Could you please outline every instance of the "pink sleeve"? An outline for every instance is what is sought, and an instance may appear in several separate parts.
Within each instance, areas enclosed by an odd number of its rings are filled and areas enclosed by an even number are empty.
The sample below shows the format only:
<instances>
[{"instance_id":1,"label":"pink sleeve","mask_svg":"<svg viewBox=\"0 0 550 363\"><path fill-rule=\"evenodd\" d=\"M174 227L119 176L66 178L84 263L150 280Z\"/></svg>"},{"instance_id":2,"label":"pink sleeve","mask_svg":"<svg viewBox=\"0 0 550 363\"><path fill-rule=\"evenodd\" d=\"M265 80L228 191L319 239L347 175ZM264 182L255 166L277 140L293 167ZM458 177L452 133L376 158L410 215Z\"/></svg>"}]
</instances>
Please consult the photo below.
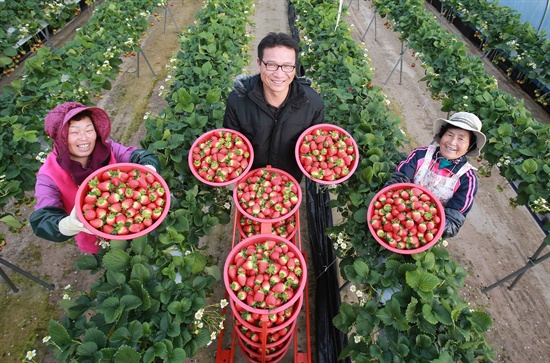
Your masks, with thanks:
<instances>
[{"instance_id":1,"label":"pink sleeve","mask_svg":"<svg viewBox=\"0 0 550 363\"><path fill-rule=\"evenodd\" d=\"M35 193L34 195L36 199L35 210L38 210L45 207L58 207L63 208L63 205L61 192L53 180L49 177L45 175L38 173L35 186Z\"/></svg>"},{"instance_id":2,"label":"pink sleeve","mask_svg":"<svg viewBox=\"0 0 550 363\"><path fill-rule=\"evenodd\" d=\"M130 160L131 154L138 148L133 146L127 147L119 143L110 140L111 147L116 161L121 163L125 163L130 162Z\"/></svg>"}]
</instances>

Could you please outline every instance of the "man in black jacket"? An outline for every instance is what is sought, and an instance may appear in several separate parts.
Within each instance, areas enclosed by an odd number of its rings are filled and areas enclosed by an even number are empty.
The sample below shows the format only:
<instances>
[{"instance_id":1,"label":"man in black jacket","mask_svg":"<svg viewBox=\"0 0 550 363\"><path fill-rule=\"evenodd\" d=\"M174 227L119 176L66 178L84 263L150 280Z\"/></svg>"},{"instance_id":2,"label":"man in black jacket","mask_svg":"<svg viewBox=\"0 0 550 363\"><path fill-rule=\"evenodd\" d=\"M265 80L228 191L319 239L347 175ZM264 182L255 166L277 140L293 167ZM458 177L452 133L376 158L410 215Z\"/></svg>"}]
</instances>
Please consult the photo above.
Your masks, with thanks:
<instances>
[{"instance_id":1,"label":"man in black jacket","mask_svg":"<svg viewBox=\"0 0 550 363\"><path fill-rule=\"evenodd\" d=\"M270 33L259 42L257 63L259 68L259 74L252 76L239 76L234 80L233 90L228 97L223 126L240 132L251 141L254 151L253 170L268 165L286 171L300 182L302 175L295 158L295 145L300 134L312 125L324 123L324 108L322 100L317 92L310 87L311 82L304 78L298 78L296 70L299 47L296 41L285 33Z\"/></svg>"}]
</instances>

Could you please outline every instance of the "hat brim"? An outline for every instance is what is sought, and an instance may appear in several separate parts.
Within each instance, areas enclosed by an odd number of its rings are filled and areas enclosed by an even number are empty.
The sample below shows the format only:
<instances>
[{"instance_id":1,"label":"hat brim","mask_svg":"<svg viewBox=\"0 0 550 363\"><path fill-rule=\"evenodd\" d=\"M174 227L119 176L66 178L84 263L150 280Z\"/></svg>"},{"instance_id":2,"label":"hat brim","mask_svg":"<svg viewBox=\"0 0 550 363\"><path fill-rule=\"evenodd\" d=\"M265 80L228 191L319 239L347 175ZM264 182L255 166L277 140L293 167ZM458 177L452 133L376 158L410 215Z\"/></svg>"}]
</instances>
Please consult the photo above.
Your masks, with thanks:
<instances>
[{"instance_id":1,"label":"hat brim","mask_svg":"<svg viewBox=\"0 0 550 363\"><path fill-rule=\"evenodd\" d=\"M473 157L477 157L480 155L480 151L486 143L486 136L481 132L460 122L454 122L451 120L440 118L433 123L434 140L439 144L440 140L439 134L442 127L446 123L454 126L458 128L473 132L476 137L476 147L465 154L466 156Z\"/></svg>"}]
</instances>

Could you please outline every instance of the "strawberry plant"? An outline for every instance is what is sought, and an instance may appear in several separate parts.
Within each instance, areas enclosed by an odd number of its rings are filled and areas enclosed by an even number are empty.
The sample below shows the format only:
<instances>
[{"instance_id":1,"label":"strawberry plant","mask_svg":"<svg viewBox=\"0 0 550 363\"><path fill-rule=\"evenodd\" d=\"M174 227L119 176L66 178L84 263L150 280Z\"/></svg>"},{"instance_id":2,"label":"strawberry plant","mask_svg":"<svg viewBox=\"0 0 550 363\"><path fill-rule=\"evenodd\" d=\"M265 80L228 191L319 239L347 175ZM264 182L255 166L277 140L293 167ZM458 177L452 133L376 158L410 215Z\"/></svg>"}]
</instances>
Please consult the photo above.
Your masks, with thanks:
<instances>
[{"instance_id":1,"label":"strawberry plant","mask_svg":"<svg viewBox=\"0 0 550 363\"><path fill-rule=\"evenodd\" d=\"M166 362L185 361L186 357L194 355L199 347L207 344L211 340L209 331L203 329L192 335L189 330L193 326L195 312L204 307L208 287L214 284L215 278L205 273L206 261L200 252L192 252L183 257L166 253L165 266L154 264L156 252L151 234L132 240L130 249L126 251L122 249L100 250L99 254L82 257L76 264L79 269L102 274L89 291L75 300L62 300L62 305L67 315L59 321L50 320L49 331L51 338L49 344L56 348L54 353L59 362L79 361L84 362L96 357L115 362L162 361ZM176 266L182 281L177 283L171 278L158 280L158 268L164 269L171 265Z\"/></svg>"},{"instance_id":2,"label":"strawberry plant","mask_svg":"<svg viewBox=\"0 0 550 363\"><path fill-rule=\"evenodd\" d=\"M27 56L28 52L33 51L42 46L43 34L50 30L55 33L59 29L63 27L68 21L78 15L80 11L78 2L67 3L63 1L30 0L23 2L12 1L2 2L2 8L0 11L0 22L4 27L0 31L0 70L3 75L9 75L23 58ZM42 39L40 36L42 32Z\"/></svg>"},{"instance_id":3,"label":"strawberry plant","mask_svg":"<svg viewBox=\"0 0 550 363\"><path fill-rule=\"evenodd\" d=\"M458 298L458 289L463 286L466 270L450 259L449 252L437 247L415 255L394 254L381 247L367 230L365 224L368 203L389 177L391 166L404 157L395 149L402 139L395 120L387 110L383 94L371 83L370 64L365 54L353 40L345 23L336 24L338 5L312 0L296 0L291 2L296 9L299 18L297 22L303 47L302 64L319 89L325 102L328 119L338 120L338 125L349 131L357 143L361 160L355 174L346 182L335 187L336 199L330 202L342 215L342 223L325 230L329 236L347 236L345 243L353 247L335 250L341 259L339 266L343 278L351 283L358 297L358 302L343 302L333 324L351 338L340 358L350 357L357 362L384 361L449 361L458 362L485 361L495 355L484 335L492 323L491 317L484 312L468 309L468 303ZM402 9L399 18L417 31L422 25L413 21L409 12ZM387 6L391 6L396 2L388 2Z\"/></svg>"},{"instance_id":4,"label":"strawberry plant","mask_svg":"<svg viewBox=\"0 0 550 363\"><path fill-rule=\"evenodd\" d=\"M489 1L462 2L455 0L445 0L441 2L452 14L452 18L460 17L461 21L477 29L475 36L483 40L482 49L492 57L494 63L503 62L507 59L510 63L507 73L510 77L517 68L520 72L516 77L518 85L530 80L541 87L535 92L537 96L536 101L546 106L550 96L544 86L550 84L550 59L548 52L550 41L543 32L536 31L530 23L521 21L521 14L511 8Z\"/></svg>"}]
</instances>

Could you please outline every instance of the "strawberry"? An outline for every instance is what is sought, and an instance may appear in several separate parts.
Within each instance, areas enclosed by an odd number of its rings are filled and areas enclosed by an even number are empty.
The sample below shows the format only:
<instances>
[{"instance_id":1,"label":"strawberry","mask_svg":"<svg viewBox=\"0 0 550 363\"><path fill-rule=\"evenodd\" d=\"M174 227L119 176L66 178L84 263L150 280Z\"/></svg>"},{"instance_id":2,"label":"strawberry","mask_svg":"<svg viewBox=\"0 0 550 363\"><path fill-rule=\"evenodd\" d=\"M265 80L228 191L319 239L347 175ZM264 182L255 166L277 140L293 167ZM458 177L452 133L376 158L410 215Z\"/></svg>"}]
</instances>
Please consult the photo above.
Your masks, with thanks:
<instances>
[{"instance_id":1,"label":"strawberry","mask_svg":"<svg viewBox=\"0 0 550 363\"><path fill-rule=\"evenodd\" d=\"M238 285L245 286L246 284L247 278L246 274L238 274L236 278L236 281L240 284Z\"/></svg>"},{"instance_id":2,"label":"strawberry","mask_svg":"<svg viewBox=\"0 0 550 363\"><path fill-rule=\"evenodd\" d=\"M231 280L235 280L237 275L237 266L233 264L228 267L228 275Z\"/></svg>"},{"instance_id":3,"label":"strawberry","mask_svg":"<svg viewBox=\"0 0 550 363\"><path fill-rule=\"evenodd\" d=\"M115 204L111 204L108 208L109 211L115 214L121 213L122 209L122 207L121 203L113 203Z\"/></svg>"},{"instance_id":4,"label":"strawberry","mask_svg":"<svg viewBox=\"0 0 550 363\"><path fill-rule=\"evenodd\" d=\"M102 197L98 197L95 206L97 208L107 208L109 204L107 200L104 198Z\"/></svg>"},{"instance_id":5,"label":"strawberry","mask_svg":"<svg viewBox=\"0 0 550 363\"><path fill-rule=\"evenodd\" d=\"M104 223L104 221L98 218L97 218L90 220L89 223L92 227L98 230L99 230L103 227Z\"/></svg>"},{"instance_id":6,"label":"strawberry","mask_svg":"<svg viewBox=\"0 0 550 363\"><path fill-rule=\"evenodd\" d=\"M286 288L284 284L281 282L279 282L272 286L271 291L275 293L280 294L284 292Z\"/></svg>"},{"instance_id":7,"label":"strawberry","mask_svg":"<svg viewBox=\"0 0 550 363\"><path fill-rule=\"evenodd\" d=\"M262 290L258 290L254 292L253 298L255 302L255 303L259 303L264 302L265 298L265 294Z\"/></svg>"},{"instance_id":8,"label":"strawberry","mask_svg":"<svg viewBox=\"0 0 550 363\"><path fill-rule=\"evenodd\" d=\"M84 199L84 203L87 204L93 205L94 204L97 202L97 195L93 194L89 192L85 197Z\"/></svg>"},{"instance_id":9,"label":"strawberry","mask_svg":"<svg viewBox=\"0 0 550 363\"><path fill-rule=\"evenodd\" d=\"M136 233L140 232L145 228L143 224L141 223L135 223L131 225L130 225L128 229L130 233Z\"/></svg>"},{"instance_id":10,"label":"strawberry","mask_svg":"<svg viewBox=\"0 0 550 363\"><path fill-rule=\"evenodd\" d=\"M163 211L162 208L155 208L153 211L151 218L154 220L159 219L162 214Z\"/></svg>"},{"instance_id":11,"label":"strawberry","mask_svg":"<svg viewBox=\"0 0 550 363\"><path fill-rule=\"evenodd\" d=\"M280 305L280 302L279 304L278 300L272 292L269 292L265 298L265 302L267 306L271 307L275 307Z\"/></svg>"},{"instance_id":12,"label":"strawberry","mask_svg":"<svg viewBox=\"0 0 550 363\"><path fill-rule=\"evenodd\" d=\"M108 213L107 209L101 208L97 208L95 209L96 215L96 217L102 219L103 221L106 217L106 216Z\"/></svg>"},{"instance_id":13,"label":"strawberry","mask_svg":"<svg viewBox=\"0 0 550 363\"><path fill-rule=\"evenodd\" d=\"M90 221L96 218L96 214L95 210L91 209L89 210L87 210L84 214L84 218L88 221Z\"/></svg>"},{"instance_id":14,"label":"strawberry","mask_svg":"<svg viewBox=\"0 0 550 363\"><path fill-rule=\"evenodd\" d=\"M241 290L240 290L236 293L237 298L242 301L246 300L247 294L245 291Z\"/></svg>"},{"instance_id":15,"label":"strawberry","mask_svg":"<svg viewBox=\"0 0 550 363\"><path fill-rule=\"evenodd\" d=\"M112 234L114 230L114 227L111 225L106 224L104 225L103 225L102 229L101 229L103 233L110 234Z\"/></svg>"},{"instance_id":16,"label":"strawberry","mask_svg":"<svg viewBox=\"0 0 550 363\"><path fill-rule=\"evenodd\" d=\"M115 222L116 214L112 213L109 213L105 218L105 223L108 225L113 225Z\"/></svg>"},{"instance_id":17,"label":"strawberry","mask_svg":"<svg viewBox=\"0 0 550 363\"><path fill-rule=\"evenodd\" d=\"M241 290L242 284L241 286L238 282L234 281L233 281L229 286L231 290L236 291L237 291Z\"/></svg>"},{"instance_id":18,"label":"strawberry","mask_svg":"<svg viewBox=\"0 0 550 363\"><path fill-rule=\"evenodd\" d=\"M109 180L101 182L97 185L97 188L103 192L111 192L114 187L114 186Z\"/></svg>"}]
</instances>

